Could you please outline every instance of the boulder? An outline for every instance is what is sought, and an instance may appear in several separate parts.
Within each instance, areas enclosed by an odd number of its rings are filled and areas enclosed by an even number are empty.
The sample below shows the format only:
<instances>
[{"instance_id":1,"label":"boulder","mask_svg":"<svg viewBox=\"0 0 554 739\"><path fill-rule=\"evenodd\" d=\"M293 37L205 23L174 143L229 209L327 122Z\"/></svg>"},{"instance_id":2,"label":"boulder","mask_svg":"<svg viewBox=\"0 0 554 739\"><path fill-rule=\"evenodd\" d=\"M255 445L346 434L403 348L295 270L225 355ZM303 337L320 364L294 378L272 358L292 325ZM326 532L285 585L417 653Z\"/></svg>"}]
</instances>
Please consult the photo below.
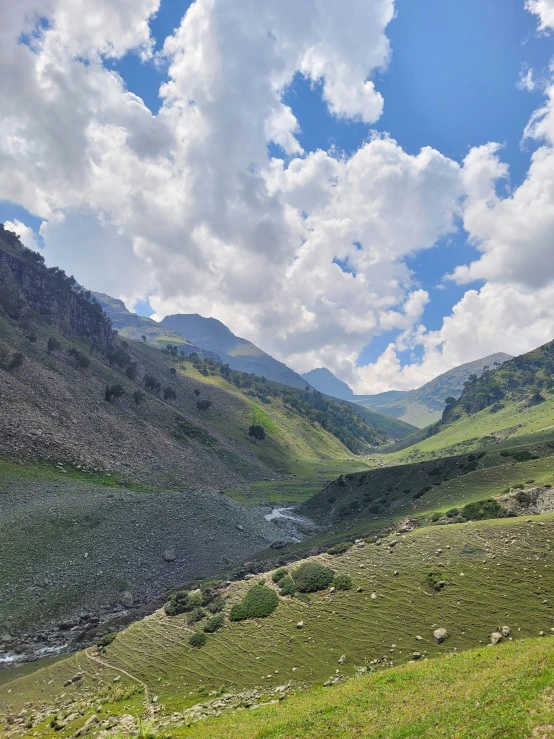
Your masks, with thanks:
<instances>
[{"instance_id":1,"label":"boulder","mask_svg":"<svg viewBox=\"0 0 554 739\"><path fill-rule=\"evenodd\" d=\"M126 608L131 608L134 604L134 599L133 594L129 591L125 591L122 596L121 599L121 604Z\"/></svg>"},{"instance_id":2,"label":"boulder","mask_svg":"<svg viewBox=\"0 0 554 739\"><path fill-rule=\"evenodd\" d=\"M509 637L511 632L509 626L503 626L501 629L501 633L503 637Z\"/></svg>"},{"instance_id":3,"label":"boulder","mask_svg":"<svg viewBox=\"0 0 554 739\"><path fill-rule=\"evenodd\" d=\"M493 632L490 637L490 642L493 646L497 644L501 641L503 635L499 632Z\"/></svg>"},{"instance_id":4,"label":"boulder","mask_svg":"<svg viewBox=\"0 0 554 739\"><path fill-rule=\"evenodd\" d=\"M296 624L297 629L298 628L303 628L304 624L304 621L302 620Z\"/></svg>"},{"instance_id":5,"label":"boulder","mask_svg":"<svg viewBox=\"0 0 554 739\"><path fill-rule=\"evenodd\" d=\"M435 641L439 644L444 642L449 636L448 631L444 628L438 628L434 630L433 634Z\"/></svg>"},{"instance_id":6,"label":"boulder","mask_svg":"<svg viewBox=\"0 0 554 739\"><path fill-rule=\"evenodd\" d=\"M170 548L170 549L165 550L163 554L163 559L167 562L171 562L175 561L176 557L176 553L174 549Z\"/></svg>"}]
</instances>

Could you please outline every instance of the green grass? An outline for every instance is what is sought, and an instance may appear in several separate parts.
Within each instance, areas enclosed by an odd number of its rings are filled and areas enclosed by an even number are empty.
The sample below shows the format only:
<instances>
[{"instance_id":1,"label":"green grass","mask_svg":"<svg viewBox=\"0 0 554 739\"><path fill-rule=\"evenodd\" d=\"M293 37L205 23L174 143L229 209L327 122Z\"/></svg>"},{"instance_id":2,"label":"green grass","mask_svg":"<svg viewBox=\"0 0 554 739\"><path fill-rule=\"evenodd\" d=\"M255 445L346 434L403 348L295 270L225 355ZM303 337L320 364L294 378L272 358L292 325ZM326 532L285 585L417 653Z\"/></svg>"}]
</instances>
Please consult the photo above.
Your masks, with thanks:
<instances>
[{"instance_id":1,"label":"green grass","mask_svg":"<svg viewBox=\"0 0 554 739\"><path fill-rule=\"evenodd\" d=\"M123 669L145 683L159 696L159 702L167 711L180 710L205 699L205 691L218 690L223 683L232 692L261 685L271 689L291 680L295 685L318 685L334 675L340 655L346 655L346 663L339 668L345 676L352 676L357 668L379 659L379 666L407 663L416 649L429 657L485 646L492 631L507 623L515 640L537 636L540 630L550 633L554 615L554 604L550 600L554 579L551 543L554 536L554 516L542 516L531 519L506 519L420 529L397 538L394 549L373 544L353 548L341 556L319 555L315 560L353 578L353 591L314 593L305 598L281 598L278 609L266 619L229 624L208 638L205 648L191 649L187 638L203 623L188 627L185 616L167 617L161 610L127 628L108 648L106 658L113 667ZM83 656L77 655L54 665L45 675L41 671L10 684L17 700L25 700L30 692L44 690L55 696ZM250 583L242 581L228 587L226 612L245 595ZM430 592L425 583L428 573L438 571L450 584L439 593ZM434 643L432 632L437 625L446 627L451 636L441 646ZM4 685L0 690L0 702L13 703ZM305 622L302 630L295 627L299 621ZM268 575L265 583L274 587Z\"/></svg>"},{"instance_id":2,"label":"green grass","mask_svg":"<svg viewBox=\"0 0 554 739\"><path fill-rule=\"evenodd\" d=\"M554 653L551 640L542 639L502 644L493 649L480 649L422 663L416 663L356 679L331 687L302 691L280 703L253 711L226 714L175 732L174 736L207 739L231 736L235 739L331 739L357 737L372 737L376 739L406 739L420 737L444 737L466 739L501 737L505 739L526 739L531 736L548 737L553 736L554 706L552 695L554 684Z\"/></svg>"}]
</instances>

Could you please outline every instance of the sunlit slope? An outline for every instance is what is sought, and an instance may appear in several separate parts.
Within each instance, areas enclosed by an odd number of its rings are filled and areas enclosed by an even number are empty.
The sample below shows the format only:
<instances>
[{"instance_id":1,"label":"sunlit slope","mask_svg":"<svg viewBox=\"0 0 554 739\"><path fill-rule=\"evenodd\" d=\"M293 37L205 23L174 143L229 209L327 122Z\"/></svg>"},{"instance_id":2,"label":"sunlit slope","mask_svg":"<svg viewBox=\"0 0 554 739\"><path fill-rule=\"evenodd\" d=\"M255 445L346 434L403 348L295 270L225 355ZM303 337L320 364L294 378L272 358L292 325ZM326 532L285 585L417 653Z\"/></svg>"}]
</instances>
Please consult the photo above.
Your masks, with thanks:
<instances>
[{"instance_id":1,"label":"sunlit slope","mask_svg":"<svg viewBox=\"0 0 554 739\"><path fill-rule=\"evenodd\" d=\"M341 556L321 555L314 559L352 577L353 590L317 593L304 598L281 598L277 610L266 619L227 624L221 631L208 635L207 644L199 650L188 646L188 638L199 625L188 626L185 615L168 618L162 610L128 628L106 649L105 662L146 684L158 697L158 704L170 713L206 699L207 693L224 685L230 692L260 686L269 689L290 681L295 685L320 684L338 672L345 677L354 675L358 667L374 663L379 667L404 664L417 652L432 657L487 645L491 633L506 624L514 640L551 633L554 613L550 595L554 582L554 563L551 549L554 527L552 515L528 519L506 519L423 529L384 540L381 545L371 544L353 548ZM16 707L42 692L51 697L66 690L62 684L79 668L81 657L72 657L50 669L24 678L0 689L0 703ZM242 581L228 586L226 612L246 591L250 583ZM437 645L432 632L438 627L446 628L449 638ZM429 579L438 578L448 583L439 592L429 585Z\"/></svg>"}]
</instances>

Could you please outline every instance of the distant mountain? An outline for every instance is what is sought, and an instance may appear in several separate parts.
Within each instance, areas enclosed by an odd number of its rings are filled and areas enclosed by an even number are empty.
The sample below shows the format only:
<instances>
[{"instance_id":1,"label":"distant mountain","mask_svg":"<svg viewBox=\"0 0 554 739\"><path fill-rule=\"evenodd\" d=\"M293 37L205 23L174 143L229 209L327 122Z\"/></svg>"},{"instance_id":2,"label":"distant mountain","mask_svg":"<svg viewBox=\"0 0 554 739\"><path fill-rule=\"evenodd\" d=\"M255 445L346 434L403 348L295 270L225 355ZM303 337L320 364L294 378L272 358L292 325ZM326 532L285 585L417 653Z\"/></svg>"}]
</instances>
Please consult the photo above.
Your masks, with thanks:
<instances>
[{"instance_id":1,"label":"distant mountain","mask_svg":"<svg viewBox=\"0 0 554 739\"><path fill-rule=\"evenodd\" d=\"M317 368L301 375L303 379L316 389L325 394L339 399L353 401L355 400L355 396L351 388L344 382L338 379L331 371L326 368Z\"/></svg>"},{"instance_id":2,"label":"distant mountain","mask_svg":"<svg viewBox=\"0 0 554 739\"><path fill-rule=\"evenodd\" d=\"M236 336L221 322L213 318L205 318L197 314L178 314L165 317L159 325L168 331L172 332L202 348L216 353L233 369L254 374L279 383L302 389L306 388L306 381L291 369L271 356L249 341Z\"/></svg>"},{"instance_id":3,"label":"distant mountain","mask_svg":"<svg viewBox=\"0 0 554 739\"><path fill-rule=\"evenodd\" d=\"M372 396L355 397L355 402L363 406L423 428L439 420L445 407L445 398L450 397L459 398L463 391L465 382L471 374L475 374L479 377L487 366L494 370L496 364L501 364L513 358L509 355L504 353L496 353L481 359L461 365L441 375L418 389L406 392L398 391L391 391L396 395L388 396L388 392Z\"/></svg>"},{"instance_id":4,"label":"distant mountain","mask_svg":"<svg viewBox=\"0 0 554 739\"><path fill-rule=\"evenodd\" d=\"M216 361L222 361L216 352L207 351L197 346L180 335L168 329L152 319L130 312L121 300L115 299L103 293L92 293L95 298L112 321L113 328L117 330L119 334L125 338L141 341L142 336L146 336L146 342L158 348L164 348L168 344L176 345L188 355L195 352L204 357L210 357Z\"/></svg>"}]
</instances>

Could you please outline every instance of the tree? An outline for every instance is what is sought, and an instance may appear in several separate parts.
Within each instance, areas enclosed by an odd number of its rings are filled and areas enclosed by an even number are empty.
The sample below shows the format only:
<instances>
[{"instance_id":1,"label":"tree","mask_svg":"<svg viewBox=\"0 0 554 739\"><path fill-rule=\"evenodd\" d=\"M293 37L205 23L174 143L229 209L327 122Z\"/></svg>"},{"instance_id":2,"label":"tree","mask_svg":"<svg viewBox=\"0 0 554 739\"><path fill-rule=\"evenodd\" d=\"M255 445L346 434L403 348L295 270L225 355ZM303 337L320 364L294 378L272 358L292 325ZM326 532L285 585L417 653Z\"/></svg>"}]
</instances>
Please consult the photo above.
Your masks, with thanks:
<instances>
[{"instance_id":1,"label":"tree","mask_svg":"<svg viewBox=\"0 0 554 739\"><path fill-rule=\"evenodd\" d=\"M171 375L176 376L176 368L172 367L169 371Z\"/></svg>"},{"instance_id":2,"label":"tree","mask_svg":"<svg viewBox=\"0 0 554 739\"><path fill-rule=\"evenodd\" d=\"M265 439L266 435L264 427L260 425L254 424L249 427L248 433L249 437L254 437L254 439L262 441Z\"/></svg>"},{"instance_id":3,"label":"tree","mask_svg":"<svg viewBox=\"0 0 554 739\"><path fill-rule=\"evenodd\" d=\"M136 379L137 371L137 367L136 363L132 363L126 368L125 373L127 377L131 380L135 380Z\"/></svg>"},{"instance_id":4,"label":"tree","mask_svg":"<svg viewBox=\"0 0 554 739\"><path fill-rule=\"evenodd\" d=\"M444 401L447 406L453 405L456 401L455 397L449 396Z\"/></svg>"},{"instance_id":5,"label":"tree","mask_svg":"<svg viewBox=\"0 0 554 739\"><path fill-rule=\"evenodd\" d=\"M61 349L61 345L60 343L55 337L51 336L48 340L47 345L47 349L48 353L52 353L53 351L57 351Z\"/></svg>"},{"instance_id":6,"label":"tree","mask_svg":"<svg viewBox=\"0 0 554 739\"><path fill-rule=\"evenodd\" d=\"M196 403L198 410L202 411L202 412L206 411L211 407L212 403L211 401L207 400L201 400Z\"/></svg>"},{"instance_id":7,"label":"tree","mask_svg":"<svg viewBox=\"0 0 554 739\"><path fill-rule=\"evenodd\" d=\"M146 335L142 335L141 338L144 344L145 343L146 343L147 338Z\"/></svg>"},{"instance_id":8,"label":"tree","mask_svg":"<svg viewBox=\"0 0 554 739\"><path fill-rule=\"evenodd\" d=\"M12 371L19 368L23 363L24 359L24 355L20 352L13 353L13 355L7 367L8 371Z\"/></svg>"},{"instance_id":9,"label":"tree","mask_svg":"<svg viewBox=\"0 0 554 739\"><path fill-rule=\"evenodd\" d=\"M145 401L146 397L144 393L140 390L135 390L133 394L133 399L136 405L138 405Z\"/></svg>"},{"instance_id":10,"label":"tree","mask_svg":"<svg viewBox=\"0 0 554 739\"><path fill-rule=\"evenodd\" d=\"M159 380L154 376L150 374L146 374L143 379L144 385L146 389L152 391L159 392L161 388L161 384Z\"/></svg>"},{"instance_id":11,"label":"tree","mask_svg":"<svg viewBox=\"0 0 554 739\"><path fill-rule=\"evenodd\" d=\"M166 386L164 389L163 394L164 400L174 400L177 398L177 394L175 390L170 386Z\"/></svg>"},{"instance_id":12,"label":"tree","mask_svg":"<svg viewBox=\"0 0 554 739\"><path fill-rule=\"evenodd\" d=\"M200 394L200 390L196 389L194 390L194 394L198 399L198 397Z\"/></svg>"},{"instance_id":13,"label":"tree","mask_svg":"<svg viewBox=\"0 0 554 739\"><path fill-rule=\"evenodd\" d=\"M113 385L107 385L105 391L105 400L109 402L113 399L121 398L125 393L125 388L120 384L115 384Z\"/></svg>"}]
</instances>

